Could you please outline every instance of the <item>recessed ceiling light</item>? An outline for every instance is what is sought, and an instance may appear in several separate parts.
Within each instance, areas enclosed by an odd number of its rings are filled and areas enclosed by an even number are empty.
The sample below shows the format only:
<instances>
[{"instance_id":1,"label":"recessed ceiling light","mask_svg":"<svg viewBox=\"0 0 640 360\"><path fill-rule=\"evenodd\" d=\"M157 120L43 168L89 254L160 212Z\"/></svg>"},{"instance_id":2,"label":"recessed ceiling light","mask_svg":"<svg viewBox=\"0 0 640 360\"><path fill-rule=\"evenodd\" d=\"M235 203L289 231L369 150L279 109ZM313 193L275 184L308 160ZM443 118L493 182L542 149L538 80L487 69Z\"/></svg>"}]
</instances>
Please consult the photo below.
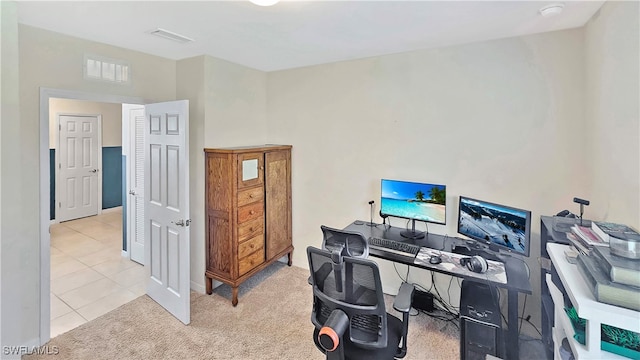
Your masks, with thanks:
<instances>
[{"instance_id":1,"label":"recessed ceiling light","mask_svg":"<svg viewBox=\"0 0 640 360\"><path fill-rule=\"evenodd\" d=\"M192 39L187 37L167 30L159 28L155 29L148 32L152 35L153 35L181 43L185 43L195 41Z\"/></svg>"},{"instance_id":2,"label":"recessed ceiling light","mask_svg":"<svg viewBox=\"0 0 640 360\"><path fill-rule=\"evenodd\" d=\"M274 5L280 1L278 0L250 0L253 4L261 6L270 6Z\"/></svg>"},{"instance_id":3,"label":"recessed ceiling light","mask_svg":"<svg viewBox=\"0 0 640 360\"><path fill-rule=\"evenodd\" d=\"M551 4L544 7L539 10L540 14L544 17L550 17L555 16L559 14L563 11L564 5L563 3L560 3L556 4Z\"/></svg>"}]
</instances>

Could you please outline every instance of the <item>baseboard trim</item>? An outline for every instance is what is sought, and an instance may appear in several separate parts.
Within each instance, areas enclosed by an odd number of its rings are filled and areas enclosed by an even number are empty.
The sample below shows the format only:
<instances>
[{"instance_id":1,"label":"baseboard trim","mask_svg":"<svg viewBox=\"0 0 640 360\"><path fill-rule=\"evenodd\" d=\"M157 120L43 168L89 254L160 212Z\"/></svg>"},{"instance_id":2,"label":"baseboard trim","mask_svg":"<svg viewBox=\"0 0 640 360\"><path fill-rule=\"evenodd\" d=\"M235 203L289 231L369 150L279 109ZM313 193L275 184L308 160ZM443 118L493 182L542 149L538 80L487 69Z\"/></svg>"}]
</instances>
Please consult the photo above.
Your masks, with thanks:
<instances>
[{"instance_id":1,"label":"baseboard trim","mask_svg":"<svg viewBox=\"0 0 640 360\"><path fill-rule=\"evenodd\" d=\"M112 208L102 209L102 213L107 213L114 212L122 210L122 206L117 206Z\"/></svg>"},{"instance_id":2,"label":"baseboard trim","mask_svg":"<svg viewBox=\"0 0 640 360\"><path fill-rule=\"evenodd\" d=\"M130 258L129 257L128 251L124 250L121 250L121 256L126 258Z\"/></svg>"},{"instance_id":3,"label":"baseboard trim","mask_svg":"<svg viewBox=\"0 0 640 360\"><path fill-rule=\"evenodd\" d=\"M24 346L31 347L38 346L42 345L40 343L40 339L38 338L33 338L25 343Z\"/></svg>"},{"instance_id":4,"label":"baseboard trim","mask_svg":"<svg viewBox=\"0 0 640 360\"><path fill-rule=\"evenodd\" d=\"M190 282L191 286L191 290L203 294L207 291L205 291L205 286L197 283L193 281Z\"/></svg>"},{"instance_id":5,"label":"baseboard trim","mask_svg":"<svg viewBox=\"0 0 640 360\"><path fill-rule=\"evenodd\" d=\"M100 215L104 213L108 213L120 211L122 210L122 206L118 206L116 207L105 209L100 209L98 213L98 214L92 216L95 216ZM50 220L50 222L51 224L55 224L60 223L55 219L56 218ZM74 219L73 219L69 221L76 220Z\"/></svg>"}]
</instances>

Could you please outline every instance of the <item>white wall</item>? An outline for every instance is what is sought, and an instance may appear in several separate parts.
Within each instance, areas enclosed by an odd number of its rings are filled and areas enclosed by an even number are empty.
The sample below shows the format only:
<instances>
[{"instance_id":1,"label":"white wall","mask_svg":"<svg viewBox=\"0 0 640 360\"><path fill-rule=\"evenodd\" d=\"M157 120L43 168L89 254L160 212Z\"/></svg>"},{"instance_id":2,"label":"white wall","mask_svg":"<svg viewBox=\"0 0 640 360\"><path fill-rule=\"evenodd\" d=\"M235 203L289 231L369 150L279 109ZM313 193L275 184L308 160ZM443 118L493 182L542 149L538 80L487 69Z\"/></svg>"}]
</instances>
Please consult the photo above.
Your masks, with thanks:
<instances>
[{"instance_id":1,"label":"white wall","mask_svg":"<svg viewBox=\"0 0 640 360\"><path fill-rule=\"evenodd\" d=\"M21 321L32 308L21 305L24 298L22 287L24 281L22 274L32 271L29 267L34 263L22 253L28 246L24 241L23 235L30 224L21 220L26 213L20 205L21 197L25 190L22 185L21 157L15 149L20 149L22 132L20 118L19 79L17 70L19 61L18 52L18 30L16 5L12 2L0 1L0 8L0 133L0 347L20 344L31 335L32 324L25 325ZM30 190L37 192L37 187ZM37 319L34 325L38 324Z\"/></svg>"},{"instance_id":2,"label":"white wall","mask_svg":"<svg viewBox=\"0 0 640 360\"><path fill-rule=\"evenodd\" d=\"M177 67L178 71L177 92L178 98L190 99L190 200L192 224L191 229L191 280L192 289L204 292L205 252L205 242L207 238L205 232L204 195L204 148L264 144L266 140L266 73L208 56L200 56L194 58L178 61Z\"/></svg>"},{"instance_id":3,"label":"white wall","mask_svg":"<svg viewBox=\"0 0 640 360\"><path fill-rule=\"evenodd\" d=\"M203 153L205 133L204 129L205 115L205 71L205 56L200 56L178 61L177 68L176 95L178 99L189 99L189 128L190 206L190 216L191 220L190 233L191 240L190 255L191 262L190 266L191 288L201 293L205 291L204 283L205 245L206 238L204 229L206 220L204 214L204 158Z\"/></svg>"},{"instance_id":4,"label":"white wall","mask_svg":"<svg viewBox=\"0 0 640 360\"><path fill-rule=\"evenodd\" d=\"M640 50L639 2L608 1L585 27L586 49L586 126L589 130L589 135L580 146L580 151L584 152L590 166L586 177L591 179L589 197L591 204L585 211L587 217L598 220L604 220L626 224L640 229Z\"/></svg>"},{"instance_id":5,"label":"white wall","mask_svg":"<svg viewBox=\"0 0 640 360\"><path fill-rule=\"evenodd\" d=\"M107 147L122 146L122 108L121 104L107 103L55 98L49 100L49 145L50 149L56 149L56 137L57 115L61 113L74 114L102 115L102 146Z\"/></svg>"},{"instance_id":6,"label":"white wall","mask_svg":"<svg viewBox=\"0 0 640 360\"><path fill-rule=\"evenodd\" d=\"M267 95L266 90L266 73L240 65L212 57L205 56L205 135L204 144L207 148L263 144L266 140L267 123L266 104Z\"/></svg>"},{"instance_id":7,"label":"white wall","mask_svg":"<svg viewBox=\"0 0 640 360\"><path fill-rule=\"evenodd\" d=\"M463 195L532 210L531 256L527 261L532 270L531 279L535 295L529 299L526 313L536 315L539 311L539 216L552 214L571 205L572 197L584 194L586 187L579 180L585 169L584 157L577 151L585 134L583 102L584 74L583 31L579 29L407 53L268 73L268 143L292 143L294 265L306 267L305 247L320 244L320 224L343 228L356 218L369 219L368 199L379 203L381 178L447 184L447 226L429 225L429 232L456 235L457 196ZM382 263L383 281L391 293L401 283L392 266ZM430 284L428 272L412 269L410 280L426 285ZM395 219L394 226L405 226L401 219Z\"/></svg>"}]
</instances>

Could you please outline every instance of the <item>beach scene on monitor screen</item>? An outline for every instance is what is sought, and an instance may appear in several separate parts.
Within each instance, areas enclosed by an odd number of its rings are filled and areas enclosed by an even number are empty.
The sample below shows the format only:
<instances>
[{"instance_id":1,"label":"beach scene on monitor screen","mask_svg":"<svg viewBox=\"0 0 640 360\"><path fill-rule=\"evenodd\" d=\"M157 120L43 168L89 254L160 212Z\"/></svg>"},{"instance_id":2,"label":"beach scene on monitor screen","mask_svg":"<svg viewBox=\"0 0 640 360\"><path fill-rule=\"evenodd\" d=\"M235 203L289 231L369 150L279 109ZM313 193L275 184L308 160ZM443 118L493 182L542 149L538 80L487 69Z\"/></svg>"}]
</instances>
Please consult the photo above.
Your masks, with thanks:
<instances>
[{"instance_id":1,"label":"beach scene on monitor screen","mask_svg":"<svg viewBox=\"0 0 640 360\"><path fill-rule=\"evenodd\" d=\"M459 232L468 236L485 240L500 245L504 246L517 252L524 253L526 249L525 239L526 225L526 212L515 210L499 206L466 199L462 199L460 203L460 217Z\"/></svg>"},{"instance_id":2,"label":"beach scene on monitor screen","mask_svg":"<svg viewBox=\"0 0 640 360\"><path fill-rule=\"evenodd\" d=\"M446 212L445 207L446 195L445 186L428 184L393 181L383 181L382 185L381 208L381 212L388 215L438 223L445 223L445 216Z\"/></svg>"}]
</instances>

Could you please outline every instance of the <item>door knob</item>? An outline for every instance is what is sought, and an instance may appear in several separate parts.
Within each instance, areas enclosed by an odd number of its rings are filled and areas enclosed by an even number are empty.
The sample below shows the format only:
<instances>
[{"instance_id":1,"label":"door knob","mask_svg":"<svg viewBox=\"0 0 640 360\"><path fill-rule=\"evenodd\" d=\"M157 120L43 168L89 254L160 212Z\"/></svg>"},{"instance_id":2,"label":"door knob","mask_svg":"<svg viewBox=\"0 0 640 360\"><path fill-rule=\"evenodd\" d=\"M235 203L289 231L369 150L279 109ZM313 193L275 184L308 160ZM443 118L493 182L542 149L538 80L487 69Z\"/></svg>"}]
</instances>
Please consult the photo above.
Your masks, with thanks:
<instances>
[{"instance_id":1,"label":"door knob","mask_svg":"<svg viewBox=\"0 0 640 360\"><path fill-rule=\"evenodd\" d=\"M129 193L131 195L137 195L135 191L134 190L130 190Z\"/></svg>"},{"instance_id":2,"label":"door knob","mask_svg":"<svg viewBox=\"0 0 640 360\"><path fill-rule=\"evenodd\" d=\"M97 173L98 169L93 169L91 170L88 171L92 173Z\"/></svg>"},{"instance_id":3,"label":"door knob","mask_svg":"<svg viewBox=\"0 0 640 360\"><path fill-rule=\"evenodd\" d=\"M184 227L185 226L189 226L190 224L190 219L184 220L183 221L182 219L175 222L172 221L171 223L175 224L175 225Z\"/></svg>"}]
</instances>

